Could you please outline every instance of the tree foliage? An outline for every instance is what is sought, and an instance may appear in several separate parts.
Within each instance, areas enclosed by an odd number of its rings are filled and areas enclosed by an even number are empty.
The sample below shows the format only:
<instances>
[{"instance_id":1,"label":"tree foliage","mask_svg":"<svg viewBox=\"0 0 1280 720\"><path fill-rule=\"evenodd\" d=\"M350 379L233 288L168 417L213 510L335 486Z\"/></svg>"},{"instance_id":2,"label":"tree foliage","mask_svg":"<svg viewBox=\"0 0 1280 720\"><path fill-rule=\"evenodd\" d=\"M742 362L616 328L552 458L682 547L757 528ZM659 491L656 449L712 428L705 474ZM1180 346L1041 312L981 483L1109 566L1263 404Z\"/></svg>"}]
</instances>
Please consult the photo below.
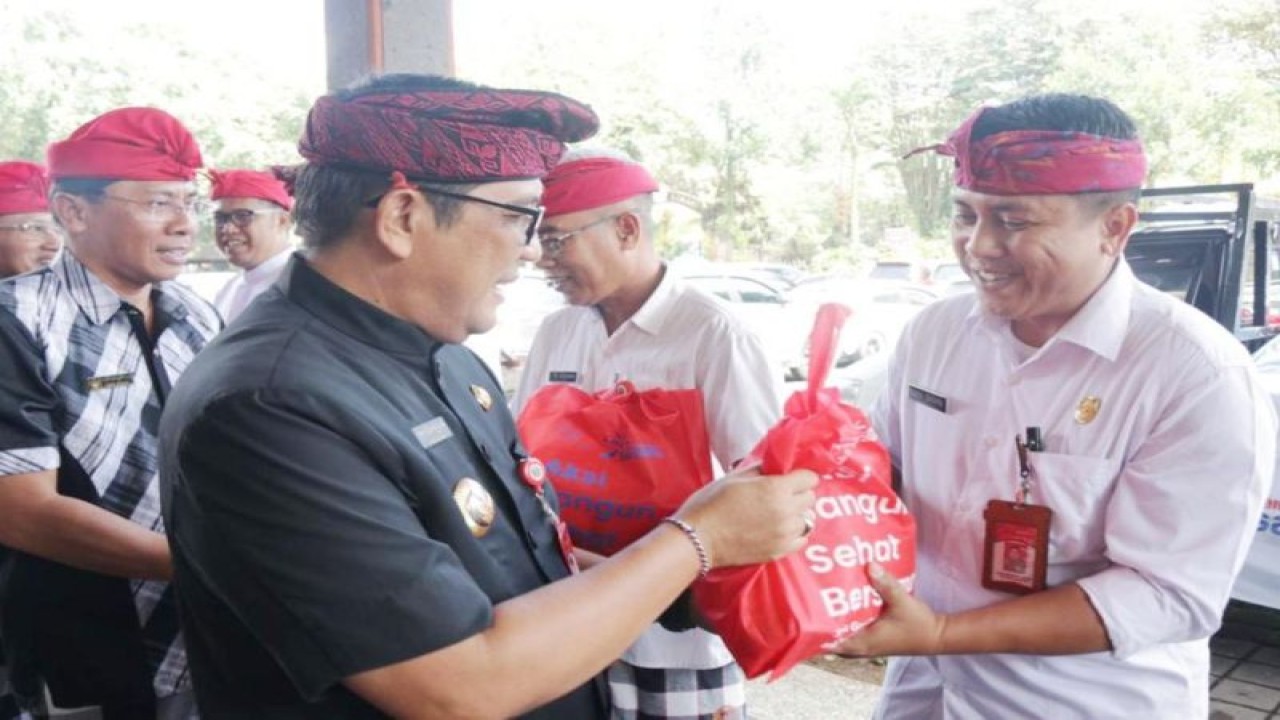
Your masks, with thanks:
<instances>
[{"instance_id":1,"label":"tree foliage","mask_svg":"<svg viewBox=\"0 0 1280 720\"><path fill-rule=\"evenodd\" d=\"M1048 90L1108 96L1136 118L1148 149L1152 184L1250 182L1280 192L1280 5L1273 0L1161 0L966 0L948 3L835 4L809 0L767 4L725 0L653 0L643 8L606 12L593 0L520 3L503 0L469 0L455 15L473 13L485 23L483 33L459 33L460 75L491 85L553 89L591 102L604 120L598 141L619 147L651 167L666 190L659 223L663 251L727 259L779 259L823 269L854 264L885 254L942 255L950 202L950 160L927 152L904 158L908 150L937 144L976 107ZM296 161L295 145L309 101L322 90L241 57L232 41L216 53L181 43L164 23L139 18L104 44L100 31L79 15L20 0L0 0L0 157L41 159L45 145L103 110L126 104L158 104L182 119L198 136L209 164L253 166Z\"/></svg>"}]
</instances>

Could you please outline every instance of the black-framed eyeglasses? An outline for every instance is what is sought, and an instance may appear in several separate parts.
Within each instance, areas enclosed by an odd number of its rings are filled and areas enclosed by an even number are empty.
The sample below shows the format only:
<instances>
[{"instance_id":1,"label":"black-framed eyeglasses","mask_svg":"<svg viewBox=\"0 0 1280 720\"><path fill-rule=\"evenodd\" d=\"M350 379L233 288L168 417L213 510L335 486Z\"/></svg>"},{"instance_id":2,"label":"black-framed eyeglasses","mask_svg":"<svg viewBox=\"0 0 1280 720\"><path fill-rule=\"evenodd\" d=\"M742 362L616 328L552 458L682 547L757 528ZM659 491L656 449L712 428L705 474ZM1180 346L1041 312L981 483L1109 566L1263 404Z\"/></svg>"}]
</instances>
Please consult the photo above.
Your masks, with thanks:
<instances>
[{"instance_id":1,"label":"black-framed eyeglasses","mask_svg":"<svg viewBox=\"0 0 1280 720\"><path fill-rule=\"evenodd\" d=\"M523 246L528 246L534 238L544 215L545 208L541 205L532 207L503 203L475 196L441 190L433 187L416 184L417 189L426 194L432 194L464 201L469 201L513 212L531 218L524 232ZM367 207L375 207L385 193L369 200L365 203Z\"/></svg>"},{"instance_id":2,"label":"black-framed eyeglasses","mask_svg":"<svg viewBox=\"0 0 1280 720\"><path fill-rule=\"evenodd\" d=\"M247 228L258 216L283 212L279 209L258 208L260 209L239 209L227 211L215 211L213 215L215 228L218 228L230 223L241 229Z\"/></svg>"},{"instance_id":3,"label":"black-framed eyeglasses","mask_svg":"<svg viewBox=\"0 0 1280 720\"><path fill-rule=\"evenodd\" d=\"M540 235L539 240L543 254L549 257L556 257L560 255L569 240L591 228L616 219L630 211L626 211L618 213L611 214L587 223L575 229L553 235L551 234Z\"/></svg>"}]
</instances>

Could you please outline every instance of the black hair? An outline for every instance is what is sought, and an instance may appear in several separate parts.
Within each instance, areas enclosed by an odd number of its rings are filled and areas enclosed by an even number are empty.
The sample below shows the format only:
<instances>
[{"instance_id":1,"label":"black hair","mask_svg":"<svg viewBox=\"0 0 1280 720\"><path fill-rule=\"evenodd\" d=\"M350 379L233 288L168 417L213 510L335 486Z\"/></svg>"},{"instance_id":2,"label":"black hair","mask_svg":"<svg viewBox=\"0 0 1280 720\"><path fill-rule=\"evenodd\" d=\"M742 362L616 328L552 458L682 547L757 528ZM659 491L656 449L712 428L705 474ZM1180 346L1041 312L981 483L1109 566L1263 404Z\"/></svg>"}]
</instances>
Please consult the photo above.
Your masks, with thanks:
<instances>
[{"instance_id":1,"label":"black hair","mask_svg":"<svg viewBox=\"0 0 1280 720\"><path fill-rule=\"evenodd\" d=\"M1054 93L1027 97L985 110L974 124L970 140L976 141L1001 132L1024 130L1041 130L1079 132L1122 140L1138 139L1137 127L1130 116L1109 100L1078 94ZM1117 204L1138 201L1140 189L1078 194L1081 201L1100 211Z\"/></svg>"},{"instance_id":2,"label":"black hair","mask_svg":"<svg viewBox=\"0 0 1280 720\"><path fill-rule=\"evenodd\" d=\"M1135 139L1138 135L1135 123L1124 111L1106 99L1074 94L1045 94L1026 97L1006 104L988 109L979 117L972 130L971 139L975 141L997 133L1018 130L1050 130L1082 132L1112 138L1127 140Z\"/></svg>"},{"instance_id":3,"label":"black hair","mask_svg":"<svg viewBox=\"0 0 1280 720\"><path fill-rule=\"evenodd\" d=\"M390 173L384 172L315 165L309 163L301 166L297 172L294 187L295 204L293 215L305 247L315 249L330 246L350 230L359 214L367 208L370 201L386 193L391 182ZM441 76L399 73L368 77L332 94L340 100L350 100L369 94L388 92L414 92L426 90L474 90L483 87L473 83ZM447 228L456 218L459 206L463 201L428 193L424 196L432 208L437 222ZM475 184L418 184L429 191L434 186L453 193L466 194Z\"/></svg>"},{"instance_id":4,"label":"black hair","mask_svg":"<svg viewBox=\"0 0 1280 720\"><path fill-rule=\"evenodd\" d=\"M62 193L76 196L96 201L105 195L105 189L119 180L113 179L94 179L68 178L56 180L52 188L52 193Z\"/></svg>"}]
</instances>

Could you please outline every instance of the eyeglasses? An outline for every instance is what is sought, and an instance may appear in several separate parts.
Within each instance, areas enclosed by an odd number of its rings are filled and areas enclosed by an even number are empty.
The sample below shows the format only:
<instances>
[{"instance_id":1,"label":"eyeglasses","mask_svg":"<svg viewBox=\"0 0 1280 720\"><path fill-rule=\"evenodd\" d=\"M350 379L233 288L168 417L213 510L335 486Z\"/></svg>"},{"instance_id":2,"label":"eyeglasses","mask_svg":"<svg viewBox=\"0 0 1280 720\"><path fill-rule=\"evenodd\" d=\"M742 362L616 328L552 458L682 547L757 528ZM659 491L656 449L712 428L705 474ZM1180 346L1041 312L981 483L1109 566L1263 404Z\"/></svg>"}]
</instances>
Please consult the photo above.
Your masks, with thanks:
<instances>
[{"instance_id":1,"label":"eyeglasses","mask_svg":"<svg viewBox=\"0 0 1280 720\"><path fill-rule=\"evenodd\" d=\"M61 231L58 226L46 223L32 222L26 222L22 223L9 225L0 225L0 230L4 230L24 233L29 232L37 233L53 237L61 237Z\"/></svg>"},{"instance_id":2,"label":"eyeglasses","mask_svg":"<svg viewBox=\"0 0 1280 720\"><path fill-rule=\"evenodd\" d=\"M539 239L543 254L550 257L556 257L562 253L567 242L577 235L591 228L616 219L627 213L623 212L599 218L575 229L555 235L540 235Z\"/></svg>"},{"instance_id":3,"label":"eyeglasses","mask_svg":"<svg viewBox=\"0 0 1280 720\"><path fill-rule=\"evenodd\" d=\"M173 220L183 216L199 216L207 213L209 206L208 202L201 198L189 198L181 202L165 199L139 200L103 193L101 197L140 206L146 208L145 216L154 221Z\"/></svg>"},{"instance_id":4,"label":"eyeglasses","mask_svg":"<svg viewBox=\"0 0 1280 720\"><path fill-rule=\"evenodd\" d=\"M238 209L229 211L216 211L213 215L215 228L219 228L229 223L233 224L237 227L243 229L248 227L256 217L281 212L281 210L273 209Z\"/></svg>"},{"instance_id":5,"label":"eyeglasses","mask_svg":"<svg viewBox=\"0 0 1280 720\"><path fill-rule=\"evenodd\" d=\"M524 237L523 245L528 246L532 241L541 222L545 208L541 205L532 207L502 203L471 195L450 192L423 185L416 185L417 189L426 194L432 194L464 201L470 201L516 213L529 218L527 226L523 230ZM367 207L375 207L385 194L371 199L365 202Z\"/></svg>"}]
</instances>

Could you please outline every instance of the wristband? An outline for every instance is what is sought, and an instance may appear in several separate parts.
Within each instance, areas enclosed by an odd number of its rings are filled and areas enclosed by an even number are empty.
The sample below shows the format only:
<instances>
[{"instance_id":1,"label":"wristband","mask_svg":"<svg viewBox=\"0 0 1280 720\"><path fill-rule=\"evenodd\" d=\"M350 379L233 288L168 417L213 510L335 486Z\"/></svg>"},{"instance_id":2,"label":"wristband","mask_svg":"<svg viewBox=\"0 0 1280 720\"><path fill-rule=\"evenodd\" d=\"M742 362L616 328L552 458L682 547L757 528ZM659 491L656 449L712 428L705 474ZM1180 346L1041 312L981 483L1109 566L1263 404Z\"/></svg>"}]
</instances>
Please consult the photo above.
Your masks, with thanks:
<instances>
[{"instance_id":1,"label":"wristband","mask_svg":"<svg viewBox=\"0 0 1280 720\"><path fill-rule=\"evenodd\" d=\"M699 579L705 578L711 570L711 561L704 544L694 527L684 521L673 516L669 516L662 520L676 527L686 535L695 548L700 566L698 574Z\"/></svg>"}]
</instances>

